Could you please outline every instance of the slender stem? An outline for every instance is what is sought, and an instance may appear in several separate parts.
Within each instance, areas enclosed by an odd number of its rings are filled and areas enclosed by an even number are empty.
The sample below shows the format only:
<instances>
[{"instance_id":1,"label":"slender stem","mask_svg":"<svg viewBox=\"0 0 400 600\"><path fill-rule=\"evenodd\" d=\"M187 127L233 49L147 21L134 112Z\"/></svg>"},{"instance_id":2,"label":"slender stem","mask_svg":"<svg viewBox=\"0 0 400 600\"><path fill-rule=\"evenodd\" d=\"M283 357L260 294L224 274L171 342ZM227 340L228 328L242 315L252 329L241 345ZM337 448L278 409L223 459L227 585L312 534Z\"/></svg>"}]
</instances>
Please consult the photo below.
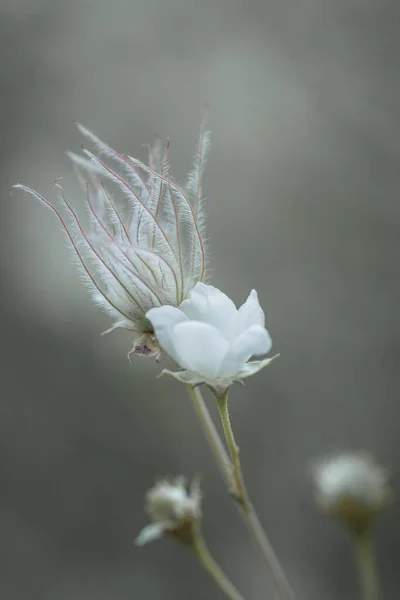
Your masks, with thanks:
<instances>
[{"instance_id":1,"label":"slender stem","mask_svg":"<svg viewBox=\"0 0 400 600\"><path fill-rule=\"evenodd\" d=\"M294 599L294 594L272 547L253 507L246 488L240 461L240 450L236 443L230 421L228 407L228 391L224 393L216 396L220 417L232 463L232 480L233 490L245 516L245 520L249 531L254 538L266 562L276 587L279 597L286 600L290 600Z\"/></svg>"},{"instance_id":2,"label":"slender stem","mask_svg":"<svg viewBox=\"0 0 400 600\"><path fill-rule=\"evenodd\" d=\"M205 569L211 576L215 582L224 593L229 600L244 600L242 596L239 592L227 577L222 570L211 554L199 530L193 538L192 547L193 550Z\"/></svg>"},{"instance_id":3,"label":"slender stem","mask_svg":"<svg viewBox=\"0 0 400 600\"><path fill-rule=\"evenodd\" d=\"M220 437L210 416L199 388L188 387L195 411L201 423L202 428L224 479L232 490L238 501L237 505L248 529L255 541L265 561L273 579L279 596L283 600L293 600L294 595L279 562L251 503L245 485L242 473L239 456L239 449L236 444L230 423L227 402L227 394L217 400L220 411L221 419L231 459L229 459Z\"/></svg>"},{"instance_id":4,"label":"slender stem","mask_svg":"<svg viewBox=\"0 0 400 600\"><path fill-rule=\"evenodd\" d=\"M379 582L372 542L372 538L370 528L369 528L361 533L355 534L356 549L360 579L363 592L363 596L364 600L379 600L380 597Z\"/></svg>"},{"instance_id":5,"label":"slender stem","mask_svg":"<svg viewBox=\"0 0 400 600\"><path fill-rule=\"evenodd\" d=\"M250 502L244 482L241 467L239 455L240 451L236 443L230 421L228 406L228 395L227 392L219 396L216 396L217 403L224 433L232 463L232 482L231 480L232 491L237 500L241 505L246 514L248 514L250 509Z\"/></svg>"},{"instance_id":6,"label":"slender stem","mask_svg":"<svg viewBox=\"0 0 400 600\"><path fill-rule=\"evenodd\" d=\"M199 419L203 431L223 477L227 484L229 484L231 477L231 463L225 448L222 442L219 434L212 420L201 393L199 387L188 386L189 392L195 412Z\"/></svg>"}]
</instances>

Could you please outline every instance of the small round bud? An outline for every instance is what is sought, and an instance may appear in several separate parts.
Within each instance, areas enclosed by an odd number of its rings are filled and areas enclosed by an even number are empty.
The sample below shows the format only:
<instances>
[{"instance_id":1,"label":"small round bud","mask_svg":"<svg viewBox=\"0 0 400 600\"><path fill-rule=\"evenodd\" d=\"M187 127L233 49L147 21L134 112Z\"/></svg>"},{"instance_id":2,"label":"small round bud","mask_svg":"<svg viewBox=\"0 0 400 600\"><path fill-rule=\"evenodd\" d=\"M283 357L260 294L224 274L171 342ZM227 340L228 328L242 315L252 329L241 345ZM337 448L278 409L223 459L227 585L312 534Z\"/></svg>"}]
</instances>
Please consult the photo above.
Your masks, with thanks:
<instances>
[{"instance_id":1,"label":"small round bud","mask_svg":"<svg viewBox=\"0 0 400 600\"><path fill-rule=\"evenodd\" d=\"M193 533L193 528L201 517L201 494L198 481L193 481L188 494L185 478L179 477L171 481L163 480L158 483L148 492L146 500L146 510L152 523L143 529L136 540L136 545L142 545L165 535L175 538L185 543L190 543Z\"/></svg>"},{"instance_id":2,"label":"small round bud","mask_svg":"<svg viewBox=\"0 0 400 600\"><path fill-rule=\"evenodd\" d=\"M372 456L362 453L345 453L323 459L313 464L312 473L316 488L317 500L323 511L342 521L353 531L360 533L364 531L369 527L373 520L391 501L392 493L388 483L388 471L376 463Z\"/></svg>"}]
</instances>

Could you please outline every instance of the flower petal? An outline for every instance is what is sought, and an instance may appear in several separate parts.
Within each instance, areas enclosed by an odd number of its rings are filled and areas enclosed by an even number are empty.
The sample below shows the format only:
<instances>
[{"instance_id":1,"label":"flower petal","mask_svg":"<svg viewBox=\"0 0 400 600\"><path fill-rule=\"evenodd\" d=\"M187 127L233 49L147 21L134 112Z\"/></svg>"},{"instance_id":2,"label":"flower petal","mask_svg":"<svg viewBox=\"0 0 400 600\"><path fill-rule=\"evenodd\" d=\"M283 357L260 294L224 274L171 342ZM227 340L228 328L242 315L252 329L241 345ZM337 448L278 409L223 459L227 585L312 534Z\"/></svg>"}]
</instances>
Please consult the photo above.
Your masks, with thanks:
<instances>
[{"instance_id":1,"label":"flower petal","mask_svg":"<svg viewBox=\"0 0 400 600\"><path fill-rule=\"evenodd\" d=\"M214 326L227 338L231 338L232 329L232 324L237 312L235 305L229 297L215 287L198 282L191 292L189 299L183 301L179 308L188 316L190 320L201 321Z\"/></svg>"},{"instance_id":2,"label":"flower petal","mask_svg":"<svg viewBox=\"0 0 400 600\"><path fill-rule=\"evenodd\" d=\"M163 523L152 523L144 527L135 540L135 544L138 546L142 546L150 542L162 537L167 526Z\"/></svg>"},{"instance_id":3,"label":"flower petal","mask_svg":"<svg viewBox=\"0 0 400 600\"><path fill-rule=\"evenodd\" d=\"M150 309L146 314L146 318L150 321L154 329L157 340L166 353L179 363L179 358L176 352L173 336L173 329L176 324L187 321L187 316L177 308L172 306L162 306L160 307Z\"/></svg>"},{"instance_id":4,"label":"flower petal","mask_svg":"<svg viewBox=\"0 0 400 600\"><path fill-rule=\"evenodd\" d=\"M253 325L244 331L230 344L230 348L222 362L219 372L219 377L225 377L234 376L240 371L251 356L266 354L272 348L272 341L268 332L265 328L260 325Z\"/></svg>"},{"instance_id":5,"label":"flower petal","mask_svg":"<svg viewBox=\"0 0 400 600\"><path fill-rule=\"evenodd\" d=\"M258 325L265 326L265 315L259 303L258 296L256 290L252 290L244 304L238 309L236 317L235 328L235 335L238 335L253 325Z\"/></svg>"},{"instance_id":6,"label":"flower petal","mask_svg":"<svg viewBox=\"0 0 400 600\"><path fill-rule=\"evenodd\" d=\"M220 332L217 328L209 324L195 321L179 322L173 329L173 341L175 348L175 352L178 358L178 364L186 369L195 371L206 377L215 377L218 372L222 361L229 348L229 344L222 336Z\"/></svg>"}]
</instances>

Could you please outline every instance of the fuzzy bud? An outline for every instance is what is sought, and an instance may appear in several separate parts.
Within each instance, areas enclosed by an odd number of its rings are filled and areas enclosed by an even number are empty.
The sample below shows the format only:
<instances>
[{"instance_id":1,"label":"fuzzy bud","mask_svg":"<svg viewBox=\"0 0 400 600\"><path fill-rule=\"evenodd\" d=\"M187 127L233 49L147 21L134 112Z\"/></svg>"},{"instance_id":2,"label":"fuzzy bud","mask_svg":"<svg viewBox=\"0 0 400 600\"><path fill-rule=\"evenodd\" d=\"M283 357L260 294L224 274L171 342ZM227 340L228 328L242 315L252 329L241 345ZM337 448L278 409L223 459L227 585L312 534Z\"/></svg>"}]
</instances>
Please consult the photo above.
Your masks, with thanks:
<instances>
[{"instance_id":1,"label":"fuzzy bud","mask_svg":"<svg viewBox=\"0 0 400 600\"><path fill-rule=\"evenodd\" d=\"M392 498L392 492L388 483L388 471L377 463L370 455L362 453L344 453L318 461L312 468L312 473L316 488L317 501L323 511L340 520L355 533L361 533L367 529L375 518L390 502Z\"/></svg>"},{"instance_id":2,"label":"fuzzy bud","mask_svg":"<svg viewBox=\"0 0 400 600\"><path fill-rule=\"evenodd\" d=\"M174 538L184 543L191 543L196 525L201 517L201 494L198 481L193 482L188 493L186 486L186 480L182 476L171 481L163 480L158 483L148 492L146 500L146 510L152 522L142 530L136 540L136 545L142 545L166 535Z\"/></svg>"}]
</instances>

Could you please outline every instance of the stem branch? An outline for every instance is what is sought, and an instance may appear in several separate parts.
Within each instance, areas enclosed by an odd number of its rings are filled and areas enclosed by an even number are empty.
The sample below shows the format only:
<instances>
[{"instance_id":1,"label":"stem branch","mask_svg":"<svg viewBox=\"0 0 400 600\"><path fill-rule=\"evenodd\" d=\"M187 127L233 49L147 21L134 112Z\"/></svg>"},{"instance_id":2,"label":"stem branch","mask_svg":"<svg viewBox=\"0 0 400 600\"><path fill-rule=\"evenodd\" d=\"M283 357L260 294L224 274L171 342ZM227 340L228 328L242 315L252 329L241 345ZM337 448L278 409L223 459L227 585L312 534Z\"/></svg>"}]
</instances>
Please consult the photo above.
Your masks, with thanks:
<instances>
[{"instance_id":1,"label":"stem branch","mask_svg":"<svg viewBox=\"0 0 400 600\"><path fill-rule=\"evenodd\" d=\"M233 491L241 507L245 517L245 521L248 529L258 546L267 564L269 570L274 581L279 597L283 600L293 600L294 596L293 592L276 555L270 543L254 509L250 500L245 484L240 459L240 450L236 443L230 421L228 407L228 391L220 395L216 395L217 402L225 437L232 463L232 481Z\"/></svg>"},{"instance_id":2,"label":"stem branch","mask_svg":"<svg viewBox=\"0 0 400 600\"><path fill-rule=\"evenodd\" d=\"M211 554L199 530L193 538L192 549L205 569L210 574L214 581L230 600L244 600L242 596L239 592L227 577L222 570Z\"/></svg>"},{"instance_id":3,"label":"stem branch","mask_svg":"<svg viewBox=\"0 0 400 600\"><path fill-rule=\"evenodd\" d=\"M282 600L294 600L294 595L280 564L252 505L244 482L239 455L239 449L235 441L229 418L227 393L216 397L230 458L227 453L208 411L201 393L198 387L188 387L195 411L200 421L204 433L224 479L233 493L248 530L254 539L272 577L279 596Z\"/></svg>"}]
</instances>

